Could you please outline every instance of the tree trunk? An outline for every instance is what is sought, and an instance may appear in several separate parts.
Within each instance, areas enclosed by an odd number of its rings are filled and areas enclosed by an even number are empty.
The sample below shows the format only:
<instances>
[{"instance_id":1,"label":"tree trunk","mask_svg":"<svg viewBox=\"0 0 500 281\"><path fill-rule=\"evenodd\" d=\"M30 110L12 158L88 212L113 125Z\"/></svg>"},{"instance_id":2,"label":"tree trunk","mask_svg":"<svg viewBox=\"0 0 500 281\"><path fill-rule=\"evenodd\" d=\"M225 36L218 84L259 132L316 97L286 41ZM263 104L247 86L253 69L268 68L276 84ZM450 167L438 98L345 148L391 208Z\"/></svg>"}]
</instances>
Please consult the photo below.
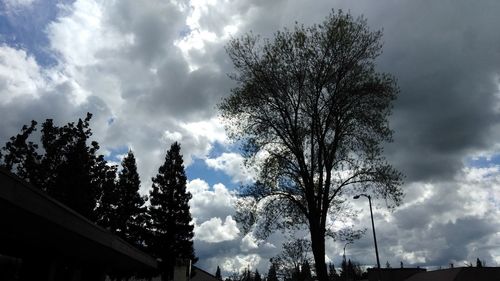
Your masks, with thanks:
<instances>
[{"instance_id":1,"label":"tree trunk","mask_svg":"<svg viewBox=\"0 0 500 281\"><path fill-rule=\"evenodd\" d=\"M315 262L316 276L319 281L328 281L328 276L327 269L325 261L325 237L324 232L326 231L320 229L319 222L319 217L314 217L309 220L311 237L311 245L314 257Z\"/></svg>"}]
</instances>

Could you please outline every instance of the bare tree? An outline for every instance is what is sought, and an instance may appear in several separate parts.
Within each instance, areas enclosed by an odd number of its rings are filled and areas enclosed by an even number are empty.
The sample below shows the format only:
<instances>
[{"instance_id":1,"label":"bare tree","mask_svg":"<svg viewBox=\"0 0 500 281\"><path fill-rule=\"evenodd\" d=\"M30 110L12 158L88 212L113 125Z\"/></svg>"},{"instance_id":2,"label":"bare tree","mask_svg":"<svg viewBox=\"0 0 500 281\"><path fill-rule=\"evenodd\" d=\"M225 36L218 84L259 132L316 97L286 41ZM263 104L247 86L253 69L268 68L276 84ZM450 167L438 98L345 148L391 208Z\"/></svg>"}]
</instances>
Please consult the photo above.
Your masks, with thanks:
<instances>
[{"instance_id":1,"label":"bare tree","mask_svg":"<svg viewBox=\"0 0 500 281\"><path fill-rule=\"evenodd\" d=\"M283 279L291 279L293 272L299 270L303 264L312 262L311 255L311 242L305 239L299 238L284 243L282 252L275 258L272 259L275 263L280 274L286 278Z\"/></svg>"},{"instance_id":2,"label":"bare tree","mask_svg":"<svg viewBox=\"0 0 500 281\"><path fill-rule=\"evenodd\" d=\"M255 213L241 217L248 220L242 225L257 227L259 236L265 236L276 230L304 224L308 226L318 279L324 281L328 279L325 261L325 239L328 223L336 219L335 215L344 201L356 192L362 192L387 199L390 205L399 203L402 197L401 176L382 156L382 143L391 140L392 133L387 121L398 90L393 76L376 72L374 61L381 51L381 31L370 31L365 19L353 17L340 11L331 13L322 24L306 27L296 24L293 30L276 31L273 39L263 40L251 33L230 41L226 49L236 71L230 76L237 84L229 97L225 98L219 106L222 116L225 120L229 136L241 144L247 165L257 167L258 175L256 183L242 188L242 195L253 197L241 205Z\"/></svg>"}]
</instances>

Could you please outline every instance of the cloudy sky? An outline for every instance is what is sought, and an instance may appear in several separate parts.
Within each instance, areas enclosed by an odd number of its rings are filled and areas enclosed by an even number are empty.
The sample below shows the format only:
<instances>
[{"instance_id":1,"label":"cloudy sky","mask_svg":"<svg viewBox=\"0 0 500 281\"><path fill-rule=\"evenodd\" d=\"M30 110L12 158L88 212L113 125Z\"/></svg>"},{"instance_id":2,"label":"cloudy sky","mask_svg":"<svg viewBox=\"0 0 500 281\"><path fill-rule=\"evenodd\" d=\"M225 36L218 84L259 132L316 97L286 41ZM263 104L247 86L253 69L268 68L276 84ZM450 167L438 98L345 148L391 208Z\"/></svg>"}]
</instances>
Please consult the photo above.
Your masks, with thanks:
<instances>
[{"instance_id":1,"label":"cloudy sky","mask_svg":"<svg viewBox=\"0 0 500 281\"><path fill-rule=\"evenodd\" d=\"M179 0L138 1L132 0L2 0L0 7L0 143L4 142L30 120L54 119L60 124L76 120L88 111L93 113L92 130L108 160L116 162L130 148L136 153L144 194L172 141L181 141L192 195L191 209L195 222L195 248L200 259L198 265L212 273L219 264L225 273L249 266L267 272L269 258L280 252L283 235L275 234L267 241L256 241L253 236L240 233L233 218L235 190L240 184L251 181L251 175L241 167L241 157L226 137L223 126L218 122L216 106L234 85L227 76L233 69L224 49L227 39L250 31L268 38L273 32L296 22L311 24L321 22L332 9L344 9L356 16L365 15L372 30L383 29L384 49L377 63L378 70L394 74L401 90L391 118L391 126L395 131L394 142L386 145L386 156L405 176L405 204L389 213L382 202L376 202L375 216L381 260L397 266L401 260L408 265L461 265L478 257L491 266L500 265L500 76L500 1L403 1L387 0L375 1L319 0L315 1ZM369 231L364 238L347 247L347 256L363 264L375 264L371 237ZM352 206L360 212L355 225L361 228L369 227L369 212L366 201L355 201ZM339 265L344 243L327 241L327 258Z\"/></svg>"}]
</instances>

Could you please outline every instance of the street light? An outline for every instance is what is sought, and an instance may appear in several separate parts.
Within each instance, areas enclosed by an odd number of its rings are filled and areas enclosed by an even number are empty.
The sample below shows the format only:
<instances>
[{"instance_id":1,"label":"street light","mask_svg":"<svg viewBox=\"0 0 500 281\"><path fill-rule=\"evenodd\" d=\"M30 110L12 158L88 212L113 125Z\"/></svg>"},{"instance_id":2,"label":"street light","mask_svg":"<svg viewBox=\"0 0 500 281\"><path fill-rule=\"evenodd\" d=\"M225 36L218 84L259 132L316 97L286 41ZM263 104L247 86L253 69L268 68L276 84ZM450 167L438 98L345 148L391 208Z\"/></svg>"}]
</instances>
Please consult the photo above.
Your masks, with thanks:
<instances>
[{"instance_id":1,"label":"street light","mask_svg":"<svg viewBox=\"0 0 500 281\"><path fill-rule=\"evenodd\" d=\"M346 257L345 252L346 246L353 243L352 241L347 241L349 242L346 242L343 248L343 257L344 261L346 261Z\"/></svg>"},{"instance_id":2,"label":"street light","mask_svg":"<svg viewBox=\"0 0 500 281\"><path fill-rule=\"evenodd\" d=\"M349 242L346 242L343 248L343 267L345 263L346 268L342 268L342 270L345 270L347 267L347 262L345 252L346 247L348 244L352 244L352 241L347 241ZM347 269L345 277L346 280L349 280L349 275L348 277L349 272Z\"/></svg>"},{"instance_id":3,"label":"street light","mask_svg":"<svg viewBox=\"0 0 500 281\"><path fill-rule=\"evenodd\" d=\"M374 241L376 256L377 262L377 266L380 273L380 264L378 250L376 236L374 222L372 208L371 200L371 196L369 195L364 194L361 194L354 196L353 199L359 199L361 195L369 199L369 203L371 218L372 226Z\"/></svg>"}]
</instances>

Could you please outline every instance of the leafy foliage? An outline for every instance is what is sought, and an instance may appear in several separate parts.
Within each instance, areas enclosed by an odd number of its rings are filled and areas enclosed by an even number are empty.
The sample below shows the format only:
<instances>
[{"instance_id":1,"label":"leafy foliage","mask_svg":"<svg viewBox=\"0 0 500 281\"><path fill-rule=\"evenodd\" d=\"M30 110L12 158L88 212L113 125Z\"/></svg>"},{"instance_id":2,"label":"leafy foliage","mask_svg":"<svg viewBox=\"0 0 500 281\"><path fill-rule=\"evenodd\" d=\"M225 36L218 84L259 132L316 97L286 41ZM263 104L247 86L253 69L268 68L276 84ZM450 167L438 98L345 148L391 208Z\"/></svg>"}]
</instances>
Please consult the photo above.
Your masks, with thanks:
<instances>
[{"instance_id":1,"label":"leafy foliage","mask_svg":"<svg viewBox=\"0 0 500 281\"><path fill-rule=\"evenodd\" d=\"M23 126L21 133L10 139L3 148L3 167L14 172L20 177L37 187L47 192L52 196L93 221L97 220L95 209L100 198L104 186L109 183L109 178L113 178L113 169L107 166L103 156L96 153L99 148L98 142L92 141L88 144L92 133L90 127L91 114L87 113L86 119L79 119L76 124L72 122L61 127L55 126L52 119L48 119L42 124L41 141L43 151L39 151L37 142L28 141L29 137L36 129L37 122L32 121L30 126Z\"/></svg>"},{"instance_id":2,"label":"leafy foliage","mask_svg":"<svg viewBox=\"0 0 500 281\"><path fill-rule=\"evenodd\" d=\"M342 216L342 207L349 195L359 192L369 193L388 200L396 205L402 200L401 175L388 164L382 155L382 143L391 140L392 132L388 125L387 119L391 112L391 105L398 91L394 78L389 75L375 71L375 59L381 52L381 31L370 31L365 20L340 12L329 15L323 23L307 27L297 24L293 30L277 31L273 39L263 40L251 34L231 40L226 49L237 71L231 76L237 83L231 94L219 106L230 137L243 144L243 150L249 166L259 166L258 182L243 189L242 195L255 198L247 209L257 213L243 217L253 220L242 225L254 225L260 230L256 233L263 237L278 229L285 229L305 224L309 227L317 275L320 281L327 280L324 242L328 223Z\"/></svg>"},{"instance_id":3,"label":"leafy foliage","mask_svg":"<svg viewBox=\"0 0 500 281\"><path fill-rule=\"evenodd\" d=\"M281 276L282 276L286 279L303 279L300 275L301 275L301 269L305 263L309 268L309 262L312 261L310 253L311 253L311 245L310 241L303 239L298 238L284 243L282 252L275 258L273 260ZM296 275L295 278L292 278L292 275ZM309 276L310 274L310 268L309 270Z\"/></svg>"}]
</instances>

